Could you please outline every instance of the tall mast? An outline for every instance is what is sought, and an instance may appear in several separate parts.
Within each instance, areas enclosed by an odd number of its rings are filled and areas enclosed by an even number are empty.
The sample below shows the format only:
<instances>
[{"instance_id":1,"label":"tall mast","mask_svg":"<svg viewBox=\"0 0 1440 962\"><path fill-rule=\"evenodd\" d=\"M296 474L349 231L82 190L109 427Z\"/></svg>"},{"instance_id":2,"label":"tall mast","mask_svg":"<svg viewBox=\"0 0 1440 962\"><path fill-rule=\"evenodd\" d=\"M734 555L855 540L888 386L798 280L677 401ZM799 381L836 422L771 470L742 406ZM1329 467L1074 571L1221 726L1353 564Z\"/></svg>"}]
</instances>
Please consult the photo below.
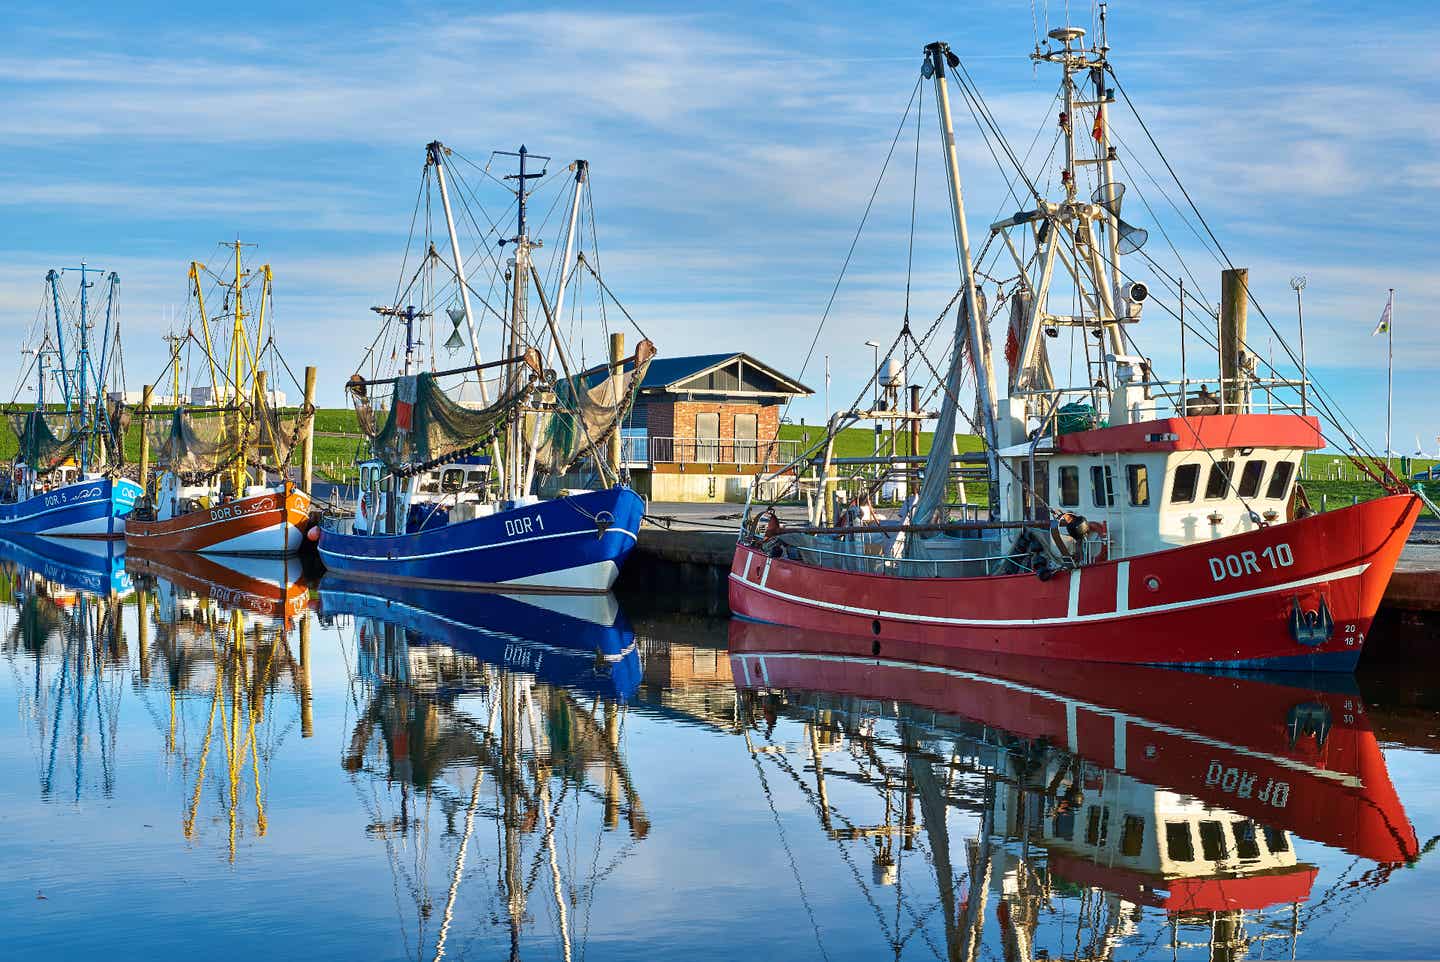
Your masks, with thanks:
<instances>
[{"instance_id":1,"label":"tall mast","mask_svg":"<svg viewBox=\"0 0 1440 962\"><path fill-rule=\"evenodd\" d=\"M1107 29L1107 4L1102 1L1099 5L1099 20L1098 57L1091 67L1097 117L1094 129L1099 135L1097 139L1102 172L1106 206L1115 214L1116 223L1108 225L1107 236L1109 252L1112 294L1120 292L1123 279L1120 263L1118 212L1116 205L1114 170L1115 158L1110 148L1108 124L1108 105L1114 96L1104 82L1109 47Z\"/></svg>"},{"instance_id":2,"label":"tall mast","mask_svg":"<svg viewBox=\"0 0 1440 962\"><path fill-rule=\"evenodd\" d=\"M509 357L518 358L525 350L530 276L530 252L532 247L540 245L529 239L527 218L528 180L543 177L547 171L529 172L527 162L533 157L522 143L517 153L496 151L501 155L518 157L518 174L507 175L505 179L517 181L517 235L509 240L516 247L512 280L512 299L509 338ZM510 471L505 476L509 497L519 497L526 493L522 488L523 478L528 476L521 463L520 451L525 445L522 417L514 417L507 430L507 448L510 453ZM515 393L519 388L523 372L519 367L512 365L507 369L507 393ZM535 155L535 160L548 161L549 157Z\"/></svg>"},{"instance_id":3,"label":"tall mast","mask_svg":"<svg viewBox=\"0 0 1440 962\"><path fill-rule=\"evenodd\" d=\"M578 158L574 163L575 179L564 247L559 266L554 307L550 314L555 324L546 352L545 367L549 369L560 346L554 335L558 332L568 285L568 272L575 245L581 200L588 173L588 161ZM519 490L521 494L529 493L535 471L534 461L538 449L542 419L536 417L529 444L524 478Z\"/></svg>"},{"instance_id":4,"label":"tall mast","mask_svg":"<svg viewBox=\"0 0 1440 962\"><path fill-rule=\"evenodd\" d=\"M80 422L80 429L83 435L88 426L87 408L88 332L89 321L88 314L88 288L86 263L82 260L80 268L81 273L80 310L80 343L77 367L77 378L79 391L78 402ZM88 457L90 442L89 437L83 437L81 447L81 462L80 467L82 476L88 469Z\"/></svg>"},{"instance_id":5,"label":"tall mast","mask_svg":"<svg viewBox=\"0 0 1440 962\"><path fill-rule=\"evenodd\" d=\"M111 351L111 332L115 295L118 289L118 274L113 271L109 273L106 306L106 311L104 331L102 339L100 363L95 377L95 390L96 425L101 424L101 418L105 418L105 433L100 435L99 442L102 455L109 430L109 420L106 414L104 391L109 358Z\"/></svg>"},{"instance_id":6,"label":"tall mast","mask_svg":"<svg viewBox=\"0 0 1440 962\"><path fill-rule=\"evenodd\" d=\"M465 272L450 200L443 156L449 150L437 140L427 145L427 163L434 166L450 241L453 268L460 293L463 310L471 345L473 363L478 368L482 363L471 306L467 276ZM481 404L489 404L483 374L477 373Z\"/></svg>"},{"instance_id":7,"label":"tall mast","mask_svg":"<svg viewBox=\"0 0 1440 962\"><path fill-rule=\"evenodd\" d=\"M980 404L991 490L998 480L997 432L994 373L984 328L985 319L980 316L976 282L971 257L961 181L945 73L949 65L960 62L944 42L935 42L926 46L928 72L933 77L940 118L942 145L951 200L957 259L963 279L966 309L969 315L967 332L970 350L977 374L976 381ZM992 511L997 500L991 497ZM952 397L947 403L958 403Z\"/></svg>"},{"instance_id":8,"label":"tall mast","mask_svg":"<svg viewBox=\"0 0 1440 962\"><path fill-rule=\"evenodd\" d=\"M52 269L47 273L46 278L50 285L51 289L54 311L54 318L57 337L57 347L60 364L61 382L66 405L67 416L70 408L70 393L69 376L65 354L62 314L58 289L59 273Z\"/></svg>"},{"instance_id":9,"label":"tall mast","mask_svg":"<svg viewBox=\"0 0 1440 962\"><path fill-rule=\"evenodd\" d=\"M246 340L243 324L244 316L241 259L241 246L238 237L234 245L234 317L231 348L231 365L232 389L235 393L235 399L238 404L244 395L241 359L241 350Z\"/></svg>"}]
</instances>

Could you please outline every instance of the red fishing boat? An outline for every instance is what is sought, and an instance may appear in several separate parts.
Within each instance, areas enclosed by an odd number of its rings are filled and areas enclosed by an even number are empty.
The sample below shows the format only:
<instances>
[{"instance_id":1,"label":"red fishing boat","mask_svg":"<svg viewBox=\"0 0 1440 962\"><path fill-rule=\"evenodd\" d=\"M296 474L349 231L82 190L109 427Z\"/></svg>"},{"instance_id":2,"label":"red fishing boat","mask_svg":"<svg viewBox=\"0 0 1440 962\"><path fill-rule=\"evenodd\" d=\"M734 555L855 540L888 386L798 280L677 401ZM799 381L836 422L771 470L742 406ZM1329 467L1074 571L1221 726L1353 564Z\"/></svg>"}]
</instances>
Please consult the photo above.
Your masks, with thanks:
<instances>
[{"instance_id":1,"label":"red fishing boat","mask_svg":"<svg viewBox=\"0 0 1440 962\"><path fill-rule=\"evenodd\" d=\"M311 496L286 480L276 488L248 488L247 496L208 506L198 499L191 499L188 508L177 511L162 520L132 520L127 527L126 540L131 548L146 551L208 552L222 554L265 555L289 556L298 553L309 525ZM163 478L160 486L162 503L167 492ZM185 496L176 493L177 500Z\"/></svg>"},{"instance_id":2,"label":"red fishing boat","mask_svg":"<svg viewBox=\"0 0 1440 962\"><path fill-rule=\"evenodd\" d=\"M1189 269L1164 270L1146 253L1150 283L1120 269L1121 258L1142 248L1147 233L1123 220L1108 115L1117 104L1107 42L1086 48L1083 29L1064 26L1033 59L1062 67L1059 126L1061 197L1048 201L1027 174L1027 208L990 224L983 250L972 260L946 79L961 63L944 43L927 46L921 73L935 84L961 284L927 333L915 334L907 283L904 326L875 378L875 402L836 414L812 452L754 488L773 498L804 496L811 506L807 524L787 528L752 501L730 571L730 606L741 618L870 636L883 646L894 640L921 641L980 651L1104 662L1349 671L1357 659L1421 502L1377 458L1349 457L1387 496L1323 514L1313 512L1300 484L1306 453L1328 446L1364 450L1323 391L1309 382L1302 357L1290 376L1261 372L1260 354L1247 343L1248 272L1224 270L1218 308L1212 309L1179 280ZM1133 337L1148 304L1179 319L1180 379L1161 380ZM920 450L919 423L934 418L936 439L953 437L963 419L981 439L983 452L961 458L942 442L925 457L895 458L894 424L909 423L911 452ZM877 457L834 459L834 440L841 428L874 419ZM987 324L1007 307L1008 397L998 397ZM958 303L947 372L927 359L926 345ZM918 385L904 407L902 359L913 375L931 374L938 414L920 410ZM1186 334L1209 344L1220 364L1199 379L1186 367ZM1068 334L1073 386L1057 385L1049 345ZM894 491L905 500L888 518L871 507L875 496ZM970 108L983 118L986 110L968 82L959 83ZM1000 304L987 310L982 281L994 281ZM891 421L891 457L882 456L881 421ZM987 494L968 502L966 484ZM1002 140L991 123L983 136ZM1015 158L1007 143L995 155Z\"/></svg>"},{"instance_id":3,"label":"red fishing boat","mask_svg":"<svg viewBox=\"0 0 1440 962\"><path fill-rule=\"evenodd\" d=\"M1328 684L1326 675L1216 675L1136 665L1107 666L1102 672L1081 663L968 652L949 647L902 642L883 643L878 658L867 641L851 636L735 621L729 638L732 668L738 688L800 689L854 695L878 704L892 700L969 719L1064 749L1116 774L1233 812L1251 820L1385 864L1407 863L1419 855L1419 843L1394 787L1358 690L1346 680ZM1293 888L1302 881L1261 878L1257 880L1227 879L1232 898L1245 886ZM1195 880L1191 896L1207 899L1222 897ZM1121 859L1111 869L1140 868Z\"/></svg>"}]
</instances>

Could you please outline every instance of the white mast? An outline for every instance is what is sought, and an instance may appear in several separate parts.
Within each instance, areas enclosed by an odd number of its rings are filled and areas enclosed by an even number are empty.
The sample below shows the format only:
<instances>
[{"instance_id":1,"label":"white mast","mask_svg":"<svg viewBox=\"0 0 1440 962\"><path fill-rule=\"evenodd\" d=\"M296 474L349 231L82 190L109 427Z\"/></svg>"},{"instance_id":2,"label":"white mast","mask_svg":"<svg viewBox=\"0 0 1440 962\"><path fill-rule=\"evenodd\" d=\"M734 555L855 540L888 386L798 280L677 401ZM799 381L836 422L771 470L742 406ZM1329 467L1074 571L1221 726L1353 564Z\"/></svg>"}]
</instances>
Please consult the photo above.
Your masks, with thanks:
<instances>
[{"instance_id":1,"label":"white mast","mask_svg":"<svg viewBox=\"0 0 1440 962\"><path fill-rule=\"evenodd\" d=\"M560 261L554 307L551 313L554 324L546 355L545 368L550 368L559 346L556 338L568 287L569 268L575 245L581 200L588 173L588 161L577 159L574 164L575 180L564 248ZM542 419L537 415L531 435L524 479L519 491L522 495L528 493L533 482L535 470L535 460L539 442Z\"/></svg>"},{"instance_id":2,"label":"white mast","mask_svg":"<svg viewBox=\"0 0 1440 962\"><path fill-rule=\"evenodd\" d=\"M976 284L971 257L961 181L945 73L948 66L960 62L944 42L935 42L926 46L926 71L933 77L941 123L942 145L952 205L957 259L963 279L966 306L969 316L967 331L971 354L977 373L976 381L992 492L998 478L997 434L994 372L984 327L985 319L980 316ZM949 398L949 403L956 404L959 399ZM999 508L991 498L992 510ZM962 346L957 343L954 350L959 351Z\"/></svg>"},{"instance_id":3,"label":"white mast","mask_svg":"<svg viewBox=\"0 0 1440 962\"><path fill-rule=\"evenodd\" d=\"M478 368L482 363L472 312L468 286L448 192L443 155L447 150L438 140L427 145L428 160L435 167L452 253L452 264L460 291L463 310L471 345L473 362ZM477 372L481 404L489 404L483 374Z\"/></svg>"}]
</instances>

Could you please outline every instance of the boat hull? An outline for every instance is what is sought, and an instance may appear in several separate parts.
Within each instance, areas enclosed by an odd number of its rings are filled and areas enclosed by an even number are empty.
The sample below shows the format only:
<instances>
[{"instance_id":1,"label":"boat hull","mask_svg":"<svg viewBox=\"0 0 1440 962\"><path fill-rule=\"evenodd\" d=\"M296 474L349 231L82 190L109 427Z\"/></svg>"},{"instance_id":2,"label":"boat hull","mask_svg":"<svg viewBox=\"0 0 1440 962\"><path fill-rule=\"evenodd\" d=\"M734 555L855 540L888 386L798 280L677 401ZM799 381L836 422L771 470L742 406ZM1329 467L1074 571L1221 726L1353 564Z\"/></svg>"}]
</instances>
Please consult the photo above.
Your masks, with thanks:
<instances>
[{"instance_id":1,"label":"boat hull","mask_svg":"<svg viewBox=\"0 0 1440 962\"><path fill-rule=\"evenodd\" d=\"M487 516L408 534L391 536L346 534L326 528L321 531L317 548L326 569L355 577L456 586L503 586L509 590L587 592L605 592L613 586L621 564L636 542L644 502L629 488L617 487L540 502Z\"/></svg>"},{"instance_id":2,"label":"boat hull","mask_svg":"<svg viewBox=\"0 0 1440 962\"><path fill-rule=\"evenodd\" d=\"M1080 568L1043 581L1031 574L968 578L912 578L838 570L770 556L746 544L737 547L728 584L731 611L745 619L872 637L881 646L892 640L916 641L982 651L1089 661L1229 668L1353 671L1397 559L1420 509L1414 495L1397 495L1228 538ZM1297 611L1301 619L1334 619L1329 633L1295 629Z\"/></svg>"},{"instance_id":3,"label":"boat hull","mask_svg":"<svg viewBox=\"0 0 1440 962\"><path fill-rule=\"evenodd\" d=\"M8 561L32 572L49 582L97 596L125 596L133 589L132 581L126 570L126 557L124 543L113 540L80 540L19 535L0 542L0 562Z\"/></svg>"},{"instance_id":4,"label":"boat hull","mask_svg":"<svg viewBox=\"0 0 1440 962\"><path fill-rule=\"evenodd\" d=\"M141 550L194 552L262 556L292 556L299 552L309 523L310 495L287 484L284 491L238 499L216 507L194 511L163 521L130 520L126 530L126 544Z\"/></svg>"},{"instance_id":5,"label":"boat hull","mask_svg":"<svg viewBox=\"0 0 1440 962\"><path fill-rule=\"evenodd\" d=\"M16 503L0 504L0 535L27 534L60 537L109 539L123 537L126 530L126 520L141 492L139 485L126 479L99 478L70 484Z\"/></svg>"},{"instance_id":6,"label":"boat hull","mask_svg":"<svg viewBox=\"0 0 1440 962\"><path fill-rule=\"evenodd\" d=\"M968 718L1003 731L1068 749L1095 764L1344 850L1381 863L1404 863L1418 856L1421 846L1397 793L1353 678L1328 674L1234 673L1214 674L1137 665L1112 665L1101 671L1074 661L1053 661L900 641L877 658L865 639L734 620L728 640L732 669L738 689L797 689L855 696L877 704L904 702L925 710Z\"/></svg>"}]
</instances>

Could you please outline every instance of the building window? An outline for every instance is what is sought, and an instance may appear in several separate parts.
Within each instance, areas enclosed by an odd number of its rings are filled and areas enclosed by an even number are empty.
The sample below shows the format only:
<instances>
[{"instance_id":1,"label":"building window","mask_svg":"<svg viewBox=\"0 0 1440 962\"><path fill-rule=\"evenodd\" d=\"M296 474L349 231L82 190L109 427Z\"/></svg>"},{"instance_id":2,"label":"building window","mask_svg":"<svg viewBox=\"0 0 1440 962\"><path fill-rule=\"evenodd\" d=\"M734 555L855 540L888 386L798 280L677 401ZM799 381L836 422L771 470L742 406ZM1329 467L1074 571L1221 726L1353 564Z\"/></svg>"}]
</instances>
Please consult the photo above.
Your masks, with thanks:
<instances>
[{"instance_id":1,"label":"building window","mask_svg":"<svg viewBox=\"0 0 1440 962\"><path fill-rule=\"evenodd\" d=\"M735 460L737 464L755 464L759 462L757 447L758 416L754 414L735 414L734 419Z\"/></svg>"},{"instance_id":2,"label":"building window","mask_svg":"<svg viewBox=\"0 0 1440 962\"><path fill-rule=\"evenodd\" d=\"M1112 507L1115 502L1114 497L1112 472L1110 466L1098 466L1091 467L1092 491L1092 499L1095 506L1100 507Z\"/></svg>"},{"instance_id":3,"label":"building window","mask_svg":"<svg viewBox=\"0 0 1440 962\"><path fill-rule=\"evenodd\" d=\"M1244 465L1238 491L1241 498L1254 498L1258 494L1264 474L1266 465L1265 460L1248 460Z\"/></svg>"},{"instance_id":4,"label":"building window","mask_svg":"<svg viewBox=\"0 0 1440 962\"><path fill-rule=\"evenodd\" d=\"M1121 854L1128 857L1139 857L1142 852L1145 822L1144 817L1126 814L1123 821L1121 840Z\"/></svg>"},{"instance_id":5,"label":"building window","mask_svg":"<svg viewBox=\"0 0 1440 962\"><path fill-rule=\"evenodd\" d=\"M1186 464L1180 466L1176 469L1171 497L1172 503L1189 503L1195 500L1198 485L1199 471L1199 466L1195 464Z\"/></svg>"},{"instance_id":6,"label":"building window","mask_svg":"<svg viewBox=\"0 0 1440 962\"><path fill-rule=\"evenodd\" d=\"M1147 466L1138 464L1129 464L1127 468L1127 475L1130 504L1136 506L1148 506L1150 501Z\"/></svg>"},{"instance_id":7,"label":"building window","mask_svg":"<svg viewBox=\"0 0 1440 962\"><path fill-rule=\"evenodd\" d=\"M1278 500L1286 497L1294 469L1294 463L1287 461L1277 462L1266 493L1267 499Z\"/></svg>"},{"instance_id":8,"label":"building window","mask_svg":"<svg viewBox=\"0 0 1440 962\"><path fill-rule=\"evenodd\" d=\"M695 435L696 439L696 461L712 463L720 461L719 426L719 413L703 413L696 415Z\"/></svg>"},{"instance_id":9,"label":"building window","mask_svg":"<svg viewBox=\"0 0 1440 962\"><path fill-rule=\"evenodd\" d=\"M1229 494L1233 475L1233 460L1222 460L1212 464L1206 481L1205 496L1206 500L1214 500L1223 499Z\"/></svg>"},{"instance_id":10,"label":"building window","mask_svg":"<svg viewBox=\"0 0 1440 962\"><path fill-rule=\"evenodd\" d=\"M1166 844L1167 852L1170 859L1177 862L1186 862L1194 860L1193 842L1189 822L1167 822L1165 826Z\"/></svg>"},{"instance_id":11,"label":"building window","mask_svg":"<svg viewBox=\"0 0 1440 962\"><path fill-rule=\"evenodd\" d=\"M1079 507L1079 480L1078 467L1072 466L1061 466L1058 471L1060 502L1063 507Z\"/></svg>"}]
</instances>

